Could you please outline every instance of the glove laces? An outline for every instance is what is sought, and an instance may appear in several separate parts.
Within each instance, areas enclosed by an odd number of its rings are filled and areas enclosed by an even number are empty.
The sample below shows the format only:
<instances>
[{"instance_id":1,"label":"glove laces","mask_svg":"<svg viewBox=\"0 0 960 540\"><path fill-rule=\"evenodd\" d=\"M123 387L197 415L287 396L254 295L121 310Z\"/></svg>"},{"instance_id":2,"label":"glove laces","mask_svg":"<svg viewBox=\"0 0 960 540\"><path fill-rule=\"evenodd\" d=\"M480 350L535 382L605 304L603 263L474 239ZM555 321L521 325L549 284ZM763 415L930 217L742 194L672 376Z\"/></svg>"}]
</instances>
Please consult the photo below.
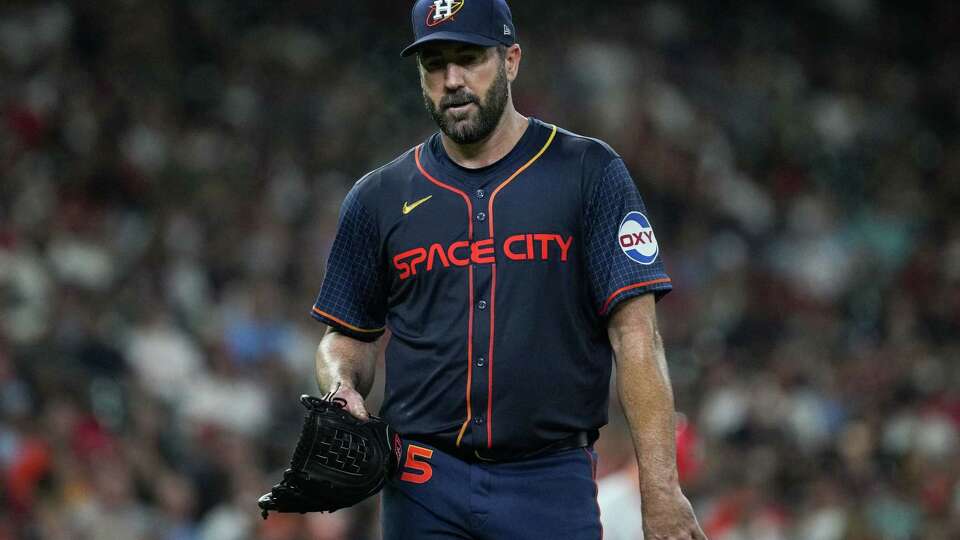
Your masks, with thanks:
<instances>
[{"instance_id":1,"label":"glove laces","mask_svg":"<svg viewBox=\"0 0 960 540\"><path fill-rule=\"evenodd\" d=\"M339 381L336 386L333 390L326 394L321 397L322 400L327 402L342 409L347 405L347 401L342 398L334 397L341 387L341 383Z\"/></svg>"}]
</instances>

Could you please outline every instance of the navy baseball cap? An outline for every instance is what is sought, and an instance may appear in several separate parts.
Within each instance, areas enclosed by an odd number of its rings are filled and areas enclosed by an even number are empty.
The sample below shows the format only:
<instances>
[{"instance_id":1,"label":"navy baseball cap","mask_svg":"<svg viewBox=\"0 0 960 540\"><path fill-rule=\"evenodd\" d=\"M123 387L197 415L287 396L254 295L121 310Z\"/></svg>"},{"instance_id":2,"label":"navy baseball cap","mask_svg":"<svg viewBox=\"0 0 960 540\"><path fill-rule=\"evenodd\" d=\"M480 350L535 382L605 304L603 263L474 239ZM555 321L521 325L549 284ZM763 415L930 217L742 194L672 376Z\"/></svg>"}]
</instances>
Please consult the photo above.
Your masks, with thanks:
<instances>
[{"instance_id":1,"label":"navy baseball cap","mask_svg":"<svg viewBox=\"0 0 960 540\"><path fill-rule=\"evenodd\" d=\"M488 47L500 45L510 46L516 43L516 30L513 23L510 9L505 0L417 0L412 10L412 25L416 40L402 51L401 56L409 56L425 43L436 41L458 41Z\"/></svg>"}]
</instances>

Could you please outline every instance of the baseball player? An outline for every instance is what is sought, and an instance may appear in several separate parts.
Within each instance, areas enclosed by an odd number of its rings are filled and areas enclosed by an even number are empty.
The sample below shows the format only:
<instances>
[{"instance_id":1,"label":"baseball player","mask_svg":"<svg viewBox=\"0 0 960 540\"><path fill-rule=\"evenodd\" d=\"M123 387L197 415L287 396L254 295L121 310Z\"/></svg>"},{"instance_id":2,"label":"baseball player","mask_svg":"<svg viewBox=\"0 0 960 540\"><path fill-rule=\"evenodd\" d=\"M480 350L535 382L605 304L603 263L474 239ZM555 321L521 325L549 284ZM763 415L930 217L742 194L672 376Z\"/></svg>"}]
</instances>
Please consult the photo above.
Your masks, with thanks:
<instances>
[{"instance_id":1,"label":"baseball player","mask_svg":"<svg viewBox=\"0 0 960 540\"><path fill-rule=\"evenodd\" d=\"M373 384L378 345L387 327L385 394L381 415L403 436L401 469L382 491L384 539L599 539L602 535L596 497L594 442L607 419L609 381L615 356L620 396L629 422L639 465L647 539L704 539L690 505L678 486L675 458L673 399L655 316L655 301L672 289L645 206L623 161L609 146L515 111L510 86L519 74L522 52L506 0L418 0L411 11L415 40L402 54L416 56L425 103L440 132L359 180L344 200L326 275L311 315L330 326L317 350L317 378L323 393L337 388L353 416L367 418L364 399Z\"/></svg>"}]
</instances>

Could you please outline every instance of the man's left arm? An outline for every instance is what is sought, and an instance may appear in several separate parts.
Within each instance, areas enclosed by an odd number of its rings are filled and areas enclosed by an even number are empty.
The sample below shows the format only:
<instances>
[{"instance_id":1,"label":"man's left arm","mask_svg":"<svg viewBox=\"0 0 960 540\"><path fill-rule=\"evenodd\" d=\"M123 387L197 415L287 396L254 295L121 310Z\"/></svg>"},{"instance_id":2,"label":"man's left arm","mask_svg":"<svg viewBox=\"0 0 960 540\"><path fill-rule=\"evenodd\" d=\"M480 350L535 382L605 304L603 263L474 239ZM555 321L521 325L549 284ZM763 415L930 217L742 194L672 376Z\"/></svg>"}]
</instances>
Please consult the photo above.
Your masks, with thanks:
<instances>
[{"instance_id":1,"label":"man's left arm","mask_svg":"<svg viewBox=\"0 0 960 540\"><path fill-rule=\"evenodd\" d=\"M675 420L674 401L662 341L658 331L653 293L624 300L612 314L607 328L616 359L618 394L632 435L640 471L639 478L642 500L643 528L646 540L705 539L689 502L680 489L676 463Z\"/></svg>"}]
</instances>

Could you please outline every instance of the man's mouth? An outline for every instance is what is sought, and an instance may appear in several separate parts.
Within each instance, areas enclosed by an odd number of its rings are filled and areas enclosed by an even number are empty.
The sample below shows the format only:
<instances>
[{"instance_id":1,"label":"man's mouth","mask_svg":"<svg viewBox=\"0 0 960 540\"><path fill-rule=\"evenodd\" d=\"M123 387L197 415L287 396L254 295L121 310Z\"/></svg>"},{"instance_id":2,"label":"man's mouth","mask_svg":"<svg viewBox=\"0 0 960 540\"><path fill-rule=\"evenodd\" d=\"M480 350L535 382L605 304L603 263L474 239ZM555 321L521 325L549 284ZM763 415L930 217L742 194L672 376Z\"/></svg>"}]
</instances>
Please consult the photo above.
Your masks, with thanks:
<instances>
[{"instance_id":1,"label":"man's mouth","mask_svg":"<svg viewBox=\"0 0 960 540\"><path fill-rule=\"evenodd\" d=\"M446 104L443 109L464 110L469 105L474 103L474 100L470 99L460 100Z\"/></svg>"},{"instance_id":2,"label":"man's mouth","mask_svg":"<svg viewBox=\"0 0 960 540\"><path fill-rule=\"evenodd\" d=\"M463 103L448 105L446 109L449 111L456 113L465 112L474 102L463 102Z\"/></svg>"}]
</instances>

